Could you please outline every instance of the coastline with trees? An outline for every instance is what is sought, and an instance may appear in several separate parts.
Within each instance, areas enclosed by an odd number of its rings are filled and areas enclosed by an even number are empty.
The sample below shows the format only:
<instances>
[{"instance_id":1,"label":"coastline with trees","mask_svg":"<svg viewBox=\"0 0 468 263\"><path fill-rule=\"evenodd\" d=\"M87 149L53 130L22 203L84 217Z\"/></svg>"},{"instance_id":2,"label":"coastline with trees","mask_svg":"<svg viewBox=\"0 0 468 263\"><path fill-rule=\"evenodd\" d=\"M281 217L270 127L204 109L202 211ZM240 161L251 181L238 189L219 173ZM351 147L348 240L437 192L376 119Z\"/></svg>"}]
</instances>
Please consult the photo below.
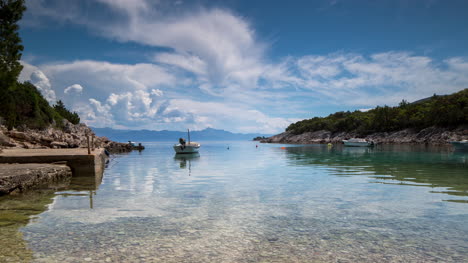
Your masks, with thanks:
<instances>
[{"instance_id":1,"label":"coastline with trees","mask_svg":"<svg viewBox=\"0 0 468 263\"><path fill-rule=\"evenodd\" d=\"M468 88L453 94L440 96L436 95L410 103L404 100L396 107L380 106L365 112L359 111L336 112L326 117L316 117L300 121L289 125L283 133L261 140L265 143L297 143L301 144L318 143L341 143L342 140L356 137L369 139L377 143L396 143L434 144L436 145L447 144L451 141L456 141L468 139Z\"/></svg>"}]
</instances>

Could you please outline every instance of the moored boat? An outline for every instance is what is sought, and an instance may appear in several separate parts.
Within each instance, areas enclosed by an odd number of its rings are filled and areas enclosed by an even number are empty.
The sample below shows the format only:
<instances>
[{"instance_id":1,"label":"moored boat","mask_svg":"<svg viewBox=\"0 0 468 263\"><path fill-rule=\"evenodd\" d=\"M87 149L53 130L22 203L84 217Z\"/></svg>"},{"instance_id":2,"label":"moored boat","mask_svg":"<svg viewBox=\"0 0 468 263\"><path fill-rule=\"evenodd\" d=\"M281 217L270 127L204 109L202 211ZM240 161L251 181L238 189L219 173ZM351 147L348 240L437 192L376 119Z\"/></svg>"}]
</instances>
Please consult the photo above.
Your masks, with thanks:
<instances>
[{"instance_id":1,"label":"moored boat","mask_svg":"<svg viewBox=\"0 0 468 263\"><path fill-rule=\"evenodd\" d=\"M353 139L346 140L342 140L345 146L354 147L369 147L374 145L375 144L371 141L368 141L364 139L358 138L351 138Z\"/></svg>"},{"instance_id":2,"label":"moored boat","mask_svg":"<svg viewBox=\"0 0 468 263\"><path fill-rule=\"evenodd\" d=\"M198 143L194 142L190 142L185 144L180 144L180 143L173 146L174 149L177 154L187 154L198 153L199 149L201 145Z\"/></svg>"},{"instance_id":3,"label":"moored boat","mask_svg":"<svg viewBox=\"0 0 468 263\"><path fill-rule=\"evenodd\" d=\"M200 143L190 141L190 133L188 129L188 143L182 138L179 139L179 144L175 144L173 147L177 155L178 154L187 154L198 153L200 146L201 146Z\"/></svg>"}]
</instances>

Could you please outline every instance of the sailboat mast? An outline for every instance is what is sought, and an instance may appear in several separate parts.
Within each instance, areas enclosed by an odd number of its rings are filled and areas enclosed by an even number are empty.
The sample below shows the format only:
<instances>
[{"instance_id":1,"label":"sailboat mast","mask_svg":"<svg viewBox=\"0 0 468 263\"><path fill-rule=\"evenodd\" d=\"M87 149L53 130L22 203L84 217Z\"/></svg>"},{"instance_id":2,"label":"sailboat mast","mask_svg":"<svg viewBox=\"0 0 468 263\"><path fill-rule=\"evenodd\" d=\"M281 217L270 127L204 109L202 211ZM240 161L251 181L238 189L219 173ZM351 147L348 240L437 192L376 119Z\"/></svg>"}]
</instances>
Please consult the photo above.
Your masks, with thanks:
<instances>
[{"instance_id":1,"label":"sailboat mast","mask_svg":"<svg viewBox=\"0 0 468 263\"><path fill-rule=\"evenodd\" d=\"M188 128L188 142L190 145L190 133Z\"/></svg>"}]
</instances>

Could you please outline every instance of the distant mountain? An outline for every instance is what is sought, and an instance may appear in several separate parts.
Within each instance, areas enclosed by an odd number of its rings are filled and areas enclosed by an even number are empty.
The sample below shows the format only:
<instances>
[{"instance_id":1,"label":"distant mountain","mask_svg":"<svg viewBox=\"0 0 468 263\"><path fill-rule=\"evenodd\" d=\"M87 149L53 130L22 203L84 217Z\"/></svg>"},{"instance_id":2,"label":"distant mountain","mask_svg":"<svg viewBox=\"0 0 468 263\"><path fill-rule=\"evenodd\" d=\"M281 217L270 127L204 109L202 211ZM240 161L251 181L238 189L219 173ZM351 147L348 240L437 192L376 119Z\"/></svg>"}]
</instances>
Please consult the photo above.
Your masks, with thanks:
<instances>
[{"instance_id":1,"label":"distant mountain","mask_svg":"<svg viewBox=\"0 0 468 263\"><path fill-rule=\"evenodd\" d=\"M105 136L112 140L121 142L134 141L138 142L147 141L173 141L177 142L179 138L187 138L187 132L173 131L164 130L160 131L146 130L120 130L109 128L91 128L98 136ZM228 131L209 128L199 131L190 131L191 141L210 141L233 140L251 140L256 137L261 136L267 137L272 135L253 133L246 134L236 133L232 133Z\"/></svg>"}]
</instances>

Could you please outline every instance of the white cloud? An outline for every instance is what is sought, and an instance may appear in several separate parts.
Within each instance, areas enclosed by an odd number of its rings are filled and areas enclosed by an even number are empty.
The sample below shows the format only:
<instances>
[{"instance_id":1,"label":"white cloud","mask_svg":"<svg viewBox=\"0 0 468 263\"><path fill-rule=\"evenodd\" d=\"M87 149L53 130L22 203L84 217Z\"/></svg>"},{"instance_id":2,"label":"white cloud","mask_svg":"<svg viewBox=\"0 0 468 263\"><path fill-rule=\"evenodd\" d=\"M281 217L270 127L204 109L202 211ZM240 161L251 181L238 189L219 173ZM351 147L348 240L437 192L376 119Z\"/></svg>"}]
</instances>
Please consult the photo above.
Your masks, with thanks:
<instances>
[{"instance_id":1,"label":"white cloud","mask_svg":"<svg viewBox=\"0 0 468 263\"><path fill-rule=\"evenodd\" d=\"M164 68L157 65L144 63L134 64L114 64L106 62L85 60L86 61L76 61L69 63L64 63L48 64L41 66L43 72L54 79L54 83L57 87L67 87L73 84L78 84L87 87L87 90L92 90L94 98L101 100L106 100L110 93L123 92L121 91L132 92L135 90L146 90L150 87L164 87L178 85L183 79L178 79Z\"/></svg>"},{"instance_id":2,"label":"white cloud","mask_svg":"<svg viewBox=\"0 0 468 263\"><path fill-rule=\"evenodd\" d=\"M163 96L163 92L161 90L157 89L152 89L151 92L152 95L159 96L157 97Z\"/></svg>"},{"instance_id":3,"label":"white cloud","mask_svg":"<svg viewBox=\"0 0 468 263\"><path fill-rule=\"evenodd\" d=\"M404 52L383 52L366 57L358 54L347 54L323 56L309 56L297 59L297 65L304 83L304 88L319 92L330 100L336 102L340 101L347 105L358 105L373 106L385 104L395 104L403 99L411 101L435 94L446 94L455 92L465 88L468 83L466 63L468 63L466 58L452 58L437 64L429 57L417 56Z\"/></svg>"},{"instance_id":4,"label":"white cloud","mask_svg":"<svg viewBox=\"0 0 468 263\"><path fill-rule=\"evenodd\" d=\"M186 54L186 55L171 53L159 53L155 55L154 60L156 62L172 65L204 77L207 73L207 68L206 63L196 56Z\"/></svg>"},{"instance_id":5,"label":"white cloud","mask_svg":"<svg viewBox=\"0 0 468 263\"><path fill-rule=\"evenodd\" d=\"M83 89L84 88L80 85L78 84L74 84L70 86L66 88L65 87L64 93L67 94L71 94L75 93L77 94L82 93Z\"/></svg>"}]
</instances>

